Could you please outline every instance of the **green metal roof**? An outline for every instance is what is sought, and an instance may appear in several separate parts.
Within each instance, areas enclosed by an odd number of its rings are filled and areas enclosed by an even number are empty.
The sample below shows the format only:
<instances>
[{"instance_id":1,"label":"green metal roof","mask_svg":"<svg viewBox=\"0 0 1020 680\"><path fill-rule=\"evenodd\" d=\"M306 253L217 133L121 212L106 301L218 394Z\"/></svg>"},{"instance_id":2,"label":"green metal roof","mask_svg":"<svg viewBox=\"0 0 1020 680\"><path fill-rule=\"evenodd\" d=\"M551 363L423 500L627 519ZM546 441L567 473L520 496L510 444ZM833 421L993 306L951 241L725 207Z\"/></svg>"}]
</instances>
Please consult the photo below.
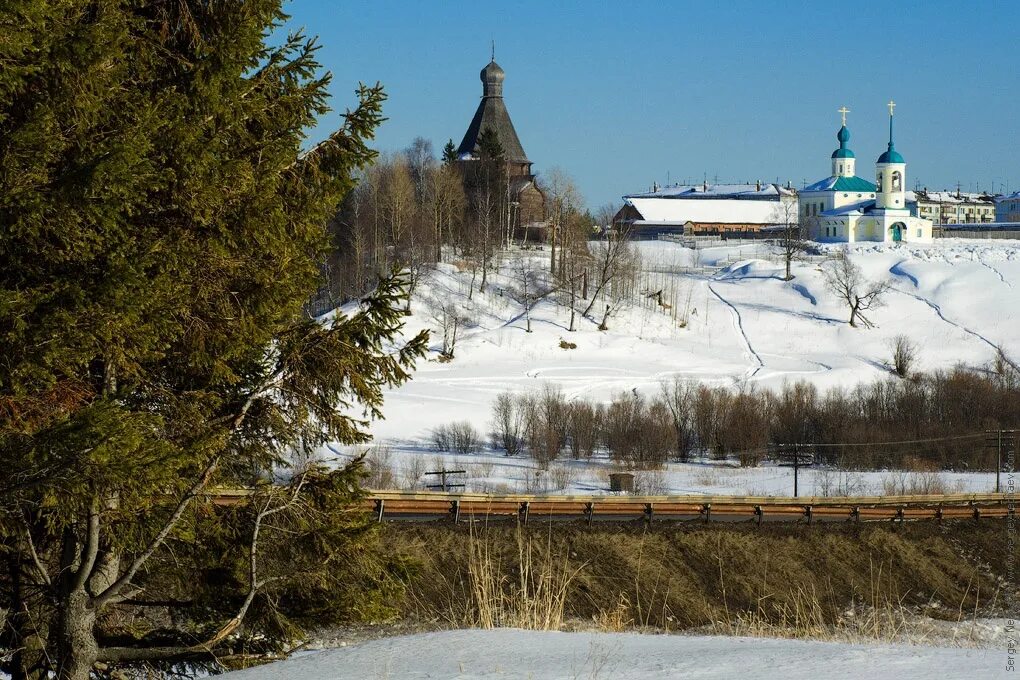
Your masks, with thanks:
<instances>
[{"instance_id":1,"label":"green metal roof","mask_svg":"<svg viewBox=\"0 0 1020 680\"><path fill-rule=\"evenodd\" d=\"M867 192L871 193L876 191L876 185L862 178L856 176L850 177L844 177L840 176L831 188L835 191L856 192Z\"/></svg>"},{"instance_id":2,"label":"green metal roof","mask_svg":"<svg viewBox=\"0 0 1020 680\"><path fill-rule=\"evenodd\" d=\"M841 148L833 152L831 158L855 158L855 154L849 149Z\"/></svg>"},{"instance_id":3,"label":"green metal roof","mask_svg":"<svg viewBox=\"0 0 1020 680\"><path fill-rule=\"evenodd\" d=\"M901 164L905 163L903 156L897 151L895 149L892 143L890 141L888 150L882 153L876 163L894 163Z\"/></svg>"}]
</instances>

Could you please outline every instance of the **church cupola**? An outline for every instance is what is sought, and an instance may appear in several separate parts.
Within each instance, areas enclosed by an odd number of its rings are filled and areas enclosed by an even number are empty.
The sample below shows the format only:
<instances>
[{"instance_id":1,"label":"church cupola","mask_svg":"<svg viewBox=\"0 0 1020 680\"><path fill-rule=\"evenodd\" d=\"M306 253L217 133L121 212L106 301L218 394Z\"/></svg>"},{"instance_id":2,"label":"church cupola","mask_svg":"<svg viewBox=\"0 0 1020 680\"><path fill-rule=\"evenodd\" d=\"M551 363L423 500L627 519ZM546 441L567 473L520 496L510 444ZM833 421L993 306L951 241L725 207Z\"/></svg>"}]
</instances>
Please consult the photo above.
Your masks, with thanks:
<instances>
[{"instance_id":1,"label":"church cupola","mask_svg":"<svg viewBox=\"0 0 1020 680\"><path fill-rule=\"evenodd\" d=\"M483 84L483 97L502 97L503 93L503 82L505 78L505 71L493 60L480 71L480 78Z\"/></svg>"},{"instance_id":2,"label":"church cupola","mask_svg":"<svg viewBox=\"0 0 1020 680\"><path fill-rule=\"evenodd\" d=\"M850 134L846 124L846 114L850 111L844 105L839 111L842 115L842 126L836 135L839 142L839 148L832 153L832 175L838 177L853 177L855 174L855 156L848 146L848 142L850 138Z\"/></svg>"},{"instance_id":3,"label":"church cupola","mask_svg":"<svg viewBox=\"0 0 1020 680\"><path fill-rule=\"evenodd\" d=\"M889 109L889 140L887 150L881 154L876 163L876 176L877 182L876 204L878 208L896 209L906 209L905 196L906 174L906 164L902 155L895 149L893 134L893 114L896 104L891 100L888 105Z\"/></svg>"}]
</instances>

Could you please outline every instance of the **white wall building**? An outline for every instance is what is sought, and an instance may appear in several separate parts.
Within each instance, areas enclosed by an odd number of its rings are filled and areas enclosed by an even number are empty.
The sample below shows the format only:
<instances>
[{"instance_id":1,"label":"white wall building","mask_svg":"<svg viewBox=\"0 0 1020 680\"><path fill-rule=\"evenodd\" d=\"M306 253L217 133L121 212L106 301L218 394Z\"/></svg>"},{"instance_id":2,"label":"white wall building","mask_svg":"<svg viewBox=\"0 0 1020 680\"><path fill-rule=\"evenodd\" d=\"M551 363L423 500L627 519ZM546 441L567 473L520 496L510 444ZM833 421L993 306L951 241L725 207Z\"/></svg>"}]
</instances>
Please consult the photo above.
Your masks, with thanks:
<instances>
[{"instance_id":1,"label":"white wall building","mask_svg":"<svg viewBox=\"0 0 1020 680\"><path fill-rule=\"evenodd\" d=\"M888 148L876 161L876 184L855 175L855 156L848 146L850 135L845 123L847 110L844 106L840 111L843 115L843 124L836 136L841 146L831 155L832 175L809 186L799 192L801 225L805 225L808 238L825 242L888 241L932 242L932 221L910 215L906 197L906 164L904 158L895 148L893 138L893 113L894 103L890 101L889 137Z\"/></svg>"},{"instance_id":2,"label":"white wall building","mask_svg":"<svg viewBox=\"0 0 1020 680\"><path fill-rule=\"evenodd\" d=\"M797 213L797 196L794 190L775 184L736 184L716 185L705 183L700 185L680 185L654 189L649 193L624 195L624 205L614 219L614 224L625 225L632 235L638 237L669 233L700 234L747 234L792 219Z\"/></svg>"},{"instance_id":3,"label":"white wall building","mask_svg":"<svg viewBox=\"0 0 1020 680\"><path fill-rule=\"evenodd\" d=\"M916 191L908 191L906 197L907 203L913 215L930 220L935 226L962 223L974 224L979 223L991 223L995 221L995 205L993 197L988 194L956 191L930 191L925 189Z\"/></svg>"},{"instance_id":4,"label":"white wall building","mask_svg":"<svg viewBox=\"0 0 1020 680\"><path fill-rule=\"evenodd\" d=\"M995 221L1003 223L1013 223L1020 222L1020 191L1008 195L995 198Z\"/></svg>"}]
</instances>

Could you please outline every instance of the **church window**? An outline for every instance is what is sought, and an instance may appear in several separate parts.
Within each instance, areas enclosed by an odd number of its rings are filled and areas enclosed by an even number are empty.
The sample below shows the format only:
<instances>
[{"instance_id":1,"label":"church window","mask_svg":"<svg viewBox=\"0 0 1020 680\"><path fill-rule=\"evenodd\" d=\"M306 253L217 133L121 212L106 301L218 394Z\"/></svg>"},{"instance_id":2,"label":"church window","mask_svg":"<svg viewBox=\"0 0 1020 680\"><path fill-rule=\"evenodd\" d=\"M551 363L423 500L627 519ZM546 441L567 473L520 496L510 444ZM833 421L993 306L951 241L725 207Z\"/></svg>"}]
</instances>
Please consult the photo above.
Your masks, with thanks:
<instances>
[{"instance_id":1,"label":"church window","mask_svg":"<svg viewBox=\"0 0 1020 680\"><path fill-rule=\"evenodd\" d=\"M922 230L923 229L919 228L917 230L917 237L922 237Z\"/></svg>"},{"instance_id":2,"label":"church window","mask_svg":"<svg viewBox=\"0 0 1020 680\"><path fill-rule=\"evenodd\" d=\"M882 185L882 174L880 171L877 175L877 183L879 187L880 189Z\"/></svg>"},{"instance_id":3,"label":"church window","mask_svg":"<svg viewBox=\"0 0 1020 680\"><path fill-rule=\"evenodd\" d=\"M892 175L892 191L898 191L902 190L902 174L898 171L894 171Z\"/></svg>"}]
</instances>

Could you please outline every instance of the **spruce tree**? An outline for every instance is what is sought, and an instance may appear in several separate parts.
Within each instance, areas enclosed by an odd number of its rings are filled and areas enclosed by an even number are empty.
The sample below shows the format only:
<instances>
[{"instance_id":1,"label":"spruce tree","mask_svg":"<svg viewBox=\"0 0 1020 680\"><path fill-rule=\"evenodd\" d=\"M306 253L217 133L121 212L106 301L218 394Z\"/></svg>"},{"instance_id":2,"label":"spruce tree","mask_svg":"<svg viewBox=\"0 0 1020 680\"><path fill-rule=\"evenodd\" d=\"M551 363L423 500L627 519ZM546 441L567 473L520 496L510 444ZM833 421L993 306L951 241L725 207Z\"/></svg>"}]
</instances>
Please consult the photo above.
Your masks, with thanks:
<instances>
[{"instance_id":1,"label":"spruce tree","mask_svg":"<svg viewBox=\"0 0 1020 680\"><path fill-rule=\"evenodd\" d=\"M215 544L192 531L216 531L193 511L210 485L255 485L327 441L364 442L366 417L379 416L383 388L406 380L414 359L424 353L424 335L391 350L399 340L402 281L387 279L355 314L319 322L302 313L328 245L324 224L353 184L352 174L375 156L367 145L381 119L382 87L361 86L337 133L306 150L304 132L327 113L328 77L316 62L316 42L296 33L275 47L266 40L286 19L277 0L119 3L13 1L0 8L0 357L0 542L6 571L0 576L0 609L10 613L0 644L18 652L1 668L16 677L88 678L96 662L162 658L146 641L112 654L99 639L107 615L159 589L159 567L169 540L196 555ZM308 485L345 502L355 498L353 466ZM255 532L234 526L229 545L254 547Z\"/></svg>"},{"instance_id":2,"label":"spruce tree","mask_svg":"<svg viewBox=\"0 0 1020 680\"><path fill-rule=\"evenodd\" d=\"M443 164L449 166L453 164L457 161L457 157L456 148L452 139L449 139L447 143L444 146L442 154L442 160Z\"/></svg>"}]
</instances>

